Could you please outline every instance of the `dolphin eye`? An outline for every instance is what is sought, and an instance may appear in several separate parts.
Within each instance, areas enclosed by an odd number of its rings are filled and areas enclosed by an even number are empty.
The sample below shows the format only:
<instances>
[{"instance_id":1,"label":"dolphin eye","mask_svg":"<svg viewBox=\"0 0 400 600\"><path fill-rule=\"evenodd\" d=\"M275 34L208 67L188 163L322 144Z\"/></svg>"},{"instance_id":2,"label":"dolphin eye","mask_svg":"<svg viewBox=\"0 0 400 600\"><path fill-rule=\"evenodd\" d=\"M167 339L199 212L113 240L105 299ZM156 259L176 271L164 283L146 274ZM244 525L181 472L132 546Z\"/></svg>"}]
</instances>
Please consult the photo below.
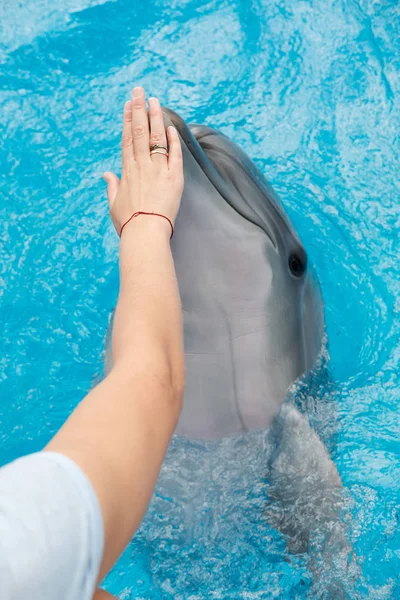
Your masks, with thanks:
<instances>
[{"instance_id":1,"label":"dolphin eye","mask_svg":"<svg viewBox=\"0 0 400 600\"><path fill-rule=\"evenodd\" d=\"M296 278L300 278L304 276L306 272L307 268L307 258L306 254L303 250L299 250L292 253L289 257L289 267L291 272Z\"/></svg>"}]
</instances>

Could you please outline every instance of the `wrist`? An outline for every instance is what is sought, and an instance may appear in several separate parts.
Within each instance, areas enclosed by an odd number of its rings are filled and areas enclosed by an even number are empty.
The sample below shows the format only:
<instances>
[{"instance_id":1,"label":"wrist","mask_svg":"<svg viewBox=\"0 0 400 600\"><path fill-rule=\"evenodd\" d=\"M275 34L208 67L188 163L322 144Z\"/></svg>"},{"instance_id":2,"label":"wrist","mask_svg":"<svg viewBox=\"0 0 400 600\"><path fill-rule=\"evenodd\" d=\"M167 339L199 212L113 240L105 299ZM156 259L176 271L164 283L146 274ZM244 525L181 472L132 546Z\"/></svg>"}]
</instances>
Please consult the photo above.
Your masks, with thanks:
<instances>
[{"instance_id":1,"label":"wrist","mask_svg":"<svg viewBox=\"0 0 400 600\"><path fill-rule=\"evenodd\" d=\"M149 239L167 236L169 240L171 236L171 225L168 219L154 214L145 214L141 213L134 217L125 224L121 235L121 243L127 238L135 238L143 235Z\"/></svg>"}]
</instances>

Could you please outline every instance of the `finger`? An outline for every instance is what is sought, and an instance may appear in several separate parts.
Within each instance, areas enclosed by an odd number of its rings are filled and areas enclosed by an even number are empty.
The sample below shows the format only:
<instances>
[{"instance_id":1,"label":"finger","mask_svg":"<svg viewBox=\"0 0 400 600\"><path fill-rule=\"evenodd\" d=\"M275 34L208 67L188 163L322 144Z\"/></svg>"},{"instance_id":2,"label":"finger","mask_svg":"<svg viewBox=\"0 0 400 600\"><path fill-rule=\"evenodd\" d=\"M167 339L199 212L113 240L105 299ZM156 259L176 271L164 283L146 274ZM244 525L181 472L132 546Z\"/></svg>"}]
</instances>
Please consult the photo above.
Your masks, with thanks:
<instances>
[{"instance_id":1,"label":"finger","mask_svg":"<svg viewBox=\"0 0 400 600\"><path fill-rule=\"evenodd\" d=\"M122 138L122 172L129 170L134 161L133 143L132 134L132 105L131 101L125 102L124 109L123 127Z\"/></svg>"},{"instance_id":2,"label":"finger","mask_svg":"<svg viewBox=\"0 0 400 600\"><path fill-rule=\"evenodd\" d=\"M168 164L169 170L173 170L179 172L181 172L183 168L182 151L181 142L177 131L175 127L169 126L167 130L167 135L169 147L169 157Z\"/></svg>"},{"instance_id":3,"label":"finger","mask_svg":"<svg viewBox=\"0 0 400 600\"><path fill-rule=\"evenodd\" d=\"M106 172L102 175L107 184L107 195L110 208L111 208L119 189L120 181L118 177L114 173L110 172Z\"/></svg>"},{"instance_id":4,"label":"finger","mask_svg":"<svg viewBox=\"0 0 400 600\"><path fill-rule=\"evenodd\" d=\"M159 101L155 98L150 98L149 101L150 129L150 147L155 144L162 146L167 148L167 139L163 117ZM153 162L167 165L168 163L167 155L157 153L150 156Z\"/></svg>"},{"instance_id":5,"label":"finger","mask_svg":"<svg viewBox=\"0 0 400 600\"><path fill-rule=\"evenodd\" d=\"M133 148L135 161L139 162L146 162L150 160L149 140L149 125L146 107L144 90L140 86L133 89L132 100L132 126Z\"/></svg>"}]
</instances>

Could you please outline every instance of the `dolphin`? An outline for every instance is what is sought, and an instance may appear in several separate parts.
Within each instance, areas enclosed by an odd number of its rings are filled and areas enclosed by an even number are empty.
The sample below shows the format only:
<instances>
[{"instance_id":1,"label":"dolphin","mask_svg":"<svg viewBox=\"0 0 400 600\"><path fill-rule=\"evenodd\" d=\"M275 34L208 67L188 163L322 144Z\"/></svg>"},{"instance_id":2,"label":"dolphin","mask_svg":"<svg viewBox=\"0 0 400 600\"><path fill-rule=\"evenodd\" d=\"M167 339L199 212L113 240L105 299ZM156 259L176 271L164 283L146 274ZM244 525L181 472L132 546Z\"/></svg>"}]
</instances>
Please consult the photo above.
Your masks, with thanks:
<instances>
[{"instance_id":1,"label":"dolphin","mask_svg":"<svg viewBox=\"0 0 400 600\"><path fill-rule=\"evenodd\" d=\"M306 252L277 196L261 172L249 158L232 140L212 128L198 125L188 125L173 111L163 108L166 125L173 124L179 132L182 144L185 184L181 205L171 243L183 309L186 376L183 409L176 432L187 437L201 439L217 439L248 431L268 428L278 413L290 386L297 378L313 366L320 351L324 325L323 303L319 285L308 261ZM111 324L106 346L106 371L111 367Z\"/></svg>"},{"instance_id":2,"label":"dolphin","mask_svg":"<svg viewBox=\"0 0 400 600\"><path fill-rule=\"evenodd\" d=\"M176 430L177 434L197 439L213 440L258 430L270 429L274 450L268 460L269 498L275 502L269 522L290 538L292 551L305 552L316 523L323 528L339 524L341 479L325 447L305 416L292 404L284 402L294 381L314 366L321 349L324 332L324 309L319 283L308 260L306 252L278 197L261 172L245 153L228 137L212 128L195 124L189 125L171 109L163 108L165 124L175 126L180 136L183 155L185 186L171 244L183 310L186 376L183 410ZM330 553L342 552L347 556L348 546L344 530L339 526L335 547ZM113 318L111 318L106 340L105 373L112 368L111 343ZM290 516L293 505L296 511L295 519ZM336 590L334 598L342 597Z\"/></svg>"},{"instance_id":3,"label":"dolphin","mask_svg":"<svg viewBox=\"0 0 400 600\"><path fill-rule=\"evenodd\" d=\"M166 124L174 124L181 138L184 164L185 186L173 238L171 243L183 309L186 376L184 403L176 433L193 438L216 439L248 431L268 428L276 416L292 383L313 366L320 349L324 327L323 306L319 285L308 262L306 253L277 196L260 171L242 150L228 137L209 127L186 124L176 113L163 108Z\"/></svg>"}]
</instances>

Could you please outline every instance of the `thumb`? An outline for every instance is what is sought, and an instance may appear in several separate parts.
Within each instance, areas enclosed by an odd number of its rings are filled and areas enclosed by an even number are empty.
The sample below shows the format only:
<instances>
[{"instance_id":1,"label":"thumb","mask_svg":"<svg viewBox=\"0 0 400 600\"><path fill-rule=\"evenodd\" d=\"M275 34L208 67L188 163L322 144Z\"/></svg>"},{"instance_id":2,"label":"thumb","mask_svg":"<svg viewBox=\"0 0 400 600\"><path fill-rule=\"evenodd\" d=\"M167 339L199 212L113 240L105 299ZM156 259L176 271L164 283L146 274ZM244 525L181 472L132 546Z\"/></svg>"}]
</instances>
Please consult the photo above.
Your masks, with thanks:
<instances>
[{"instance_id":1,"label":"thumb","mask_svg":"<svg viewBox=\"0 0 400 600\"><path fill-rule=\"evenodd\" d=\"M119 178L115 174L111 172L106 172L103 174L103 178L107 184L107 195L110 208L111 208L117 194L119 188L120 182Z\"/></svg>"}]
</instances>

